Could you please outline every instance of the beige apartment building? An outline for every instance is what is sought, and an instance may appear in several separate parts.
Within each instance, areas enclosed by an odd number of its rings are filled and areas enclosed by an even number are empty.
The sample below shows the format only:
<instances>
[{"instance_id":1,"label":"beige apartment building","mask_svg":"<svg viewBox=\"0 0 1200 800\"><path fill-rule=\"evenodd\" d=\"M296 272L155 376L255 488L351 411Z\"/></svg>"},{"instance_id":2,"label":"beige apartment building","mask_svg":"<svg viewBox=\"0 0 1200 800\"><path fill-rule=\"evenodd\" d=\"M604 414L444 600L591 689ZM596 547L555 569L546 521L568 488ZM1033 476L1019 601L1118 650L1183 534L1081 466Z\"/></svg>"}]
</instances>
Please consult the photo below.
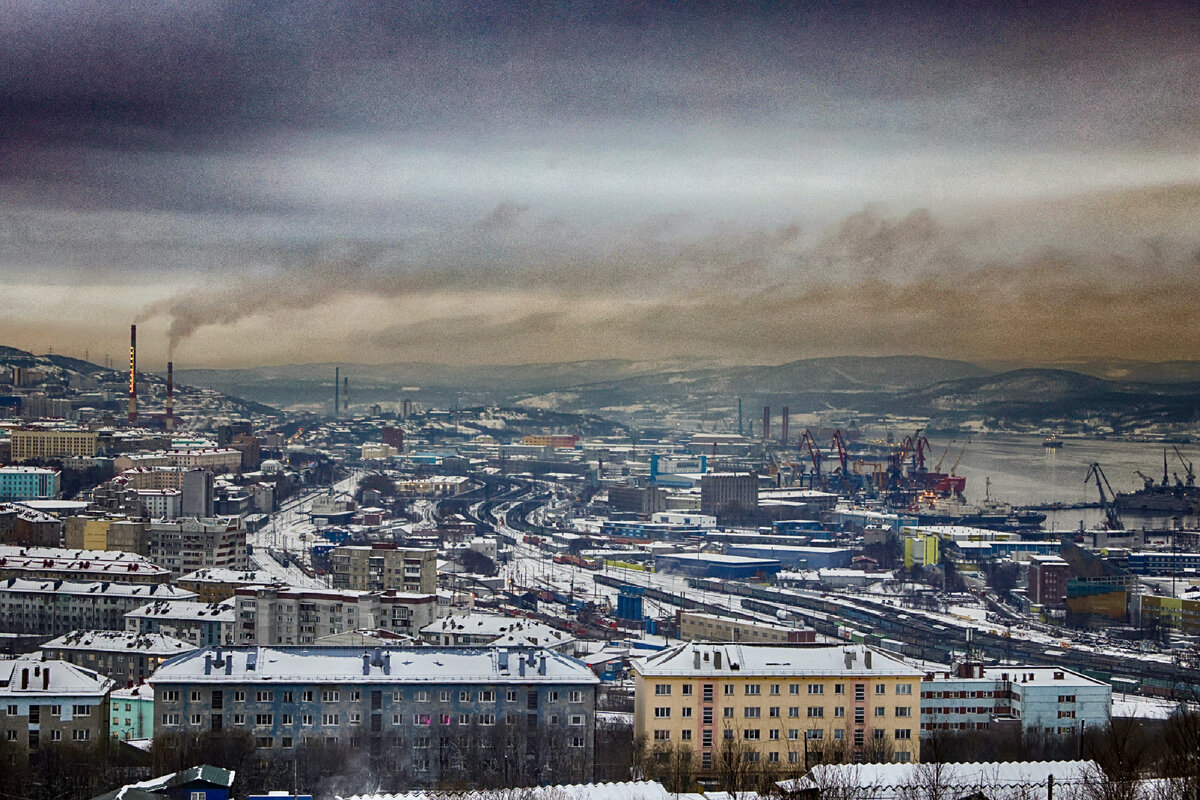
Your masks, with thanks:
<instances>
[{"instance_id":1,"label":"beige apartment building","mask_svg":"<svg viewBox=\"0 0 1200 800\"><path fill-rule=\"evenodd\" d=\"M94 457L98 450L98 433L89 431L69 430L22 430L18 429L11 432L11 460L17 464L32 459L46 459L70 456L88 458Z\"/></svg>"},{"instance_id":2,"label":"beige apartment building","mask_svg":"<svg viewBox=\"0 0 1200 800\"><path fill-rule=\"evenodd\" d=\"M436 550L399 548L392 545L347 545L335 548L331 553L333 588L372 591L396 590L410 593L431 594L437 590Z\"/></svg>"},{"instance_id":3,"label":"beige apartment building","mask_svg":"<svg viewBox=\"0 0 1200 800\"><path fill-rule=\"evenodd\" d=\"M682 640L698 640L714 642L730 642L776 644L816 643L815 629L772 624L753 620L735 619L700 612L680 611L679 616L679 635Z\"/></svg>"},{"instance_id":4,"label":"beige apartment building","mask_svg":"<svg viewBox=\"0 0 1200 800\"><path fill-rule=\"evenodd\" d=\"M920 707L922 671L902 661L862 645L763 645L687 642L634 662L635 688L635 734L644 736L649 748L686 746L694 752L699 772L712 775L719 767L723 754L735 752L747 761L787 769L803 769L806 763L837 758L846 760L916 762L920 754Z\"/></svg>"}]
</instances>

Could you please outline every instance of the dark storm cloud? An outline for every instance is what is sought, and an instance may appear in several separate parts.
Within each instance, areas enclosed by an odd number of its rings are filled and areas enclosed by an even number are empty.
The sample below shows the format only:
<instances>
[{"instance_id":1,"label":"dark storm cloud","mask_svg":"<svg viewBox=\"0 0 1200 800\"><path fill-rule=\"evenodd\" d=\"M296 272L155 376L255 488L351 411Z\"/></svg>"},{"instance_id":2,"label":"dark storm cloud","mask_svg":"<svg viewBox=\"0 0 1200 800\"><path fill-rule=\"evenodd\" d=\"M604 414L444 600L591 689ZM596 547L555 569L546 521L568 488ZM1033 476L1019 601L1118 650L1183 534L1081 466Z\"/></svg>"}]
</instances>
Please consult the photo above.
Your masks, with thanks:
<instances>
[{"instance_id":1,"label":"dark storm cloud","mask_svg":"<svg viewBox=\"0 0 1200 800\"><path fill-rule=\"evenodd\" d=\"M854 3L758 4L339 2L30 2L0 16L0 275L12 289L104 285L153 324L168 324L173 344L194 339L225 359L256 357L205 337L214 331L259 325L255 335L336 337L371 320L370 357L388 361L392 349L428 346L436 330L447 357L505 360L535 337L548 355L713 351L738 359L788 358L804 347L934 351L956 340L986 356L987 346L1066 352L1100 343L1092 322L1151 287L1194 300L1200 96L1197 15L1191 4L1048 3L963 5ZM1182 341L1167 325L1191 320L1183 305L1154 322L1123 322L1147 353ZM1069 299L1071 327L1055 330L1051 295ZM30 327L11 309L11 332ZM831 308L854 320L837 326Z\"/></svg>"}]
</instances>

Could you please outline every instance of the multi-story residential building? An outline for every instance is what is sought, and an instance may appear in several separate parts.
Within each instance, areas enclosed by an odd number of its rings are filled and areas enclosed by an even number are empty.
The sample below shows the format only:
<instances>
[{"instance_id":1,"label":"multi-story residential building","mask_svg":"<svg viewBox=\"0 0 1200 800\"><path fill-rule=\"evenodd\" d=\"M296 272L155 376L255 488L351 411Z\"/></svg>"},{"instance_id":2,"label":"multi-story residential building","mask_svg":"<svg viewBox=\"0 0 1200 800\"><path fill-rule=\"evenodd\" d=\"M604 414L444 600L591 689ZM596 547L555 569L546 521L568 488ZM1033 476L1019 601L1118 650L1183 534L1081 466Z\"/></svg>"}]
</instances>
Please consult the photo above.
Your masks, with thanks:
<instances>
[{"instance_id":1,"label":"multi-story residential building","mask_svg":"<svg viewBox=\"0 0 1200 800\"><path fill-rule=\"evenodd\" d=\"M138 489L133 491L137 501L145 510L146 516L152 519L176 519L180 517L182 510L182 491L175 489Z\"/></svg>"},{"instance_id":2,"label":"multi-story residential building","mask_svg":"<svg viewBox=\"0 0 1200 800\"><path fill-rule=\"evenodd\" d=\"M391 545L347 545L334 548L330 555L334 588L371 591L394 590L424 594L434 593L437 587L436 550L401 548Z\"/></svg>"},{"instance_id":3,"label":"multi-story residential building","mask_svg":"<svg viewBox=\"0 0 1200 800\"><path fill-rule=\"evenodd\" d=\"M131 553L100 550L73 550L54 547L24 547L12 545L0 545L0 579L15 578L78 581L102 581L126 584L164 584L170 581L170 573L142 556Z\"/></svg>"},{"instance_id":4,"label":"multi-story residential building","mask_svg":"<svg viewBox=\"0 0 1200 800\"><path fill-rule=\"evenodd\" d=\"M427 476L408 478L396 482L397 491L404 495L435 496L452 496L468 491L471 487L471 480L465 476L450 475L448 476Z\"/></svg>"},{"instance_id":5,"label":"multi-story residential building","mask_svg":"<svg viewBox=\"0 0 1200 800\"><path fill-rule=\"evenodd\" d=\"M482 613L450 616L420 628L420 635L424 641L441 646L494 646L499 644L512 645L521 644L548 648L567 654L573 654L577 640L571 636L550 626L532 620Z\"/></svg>"},{"instance_id":6,"label":"multi-story residential building","mask_svg":"<svg viewBox=\"0 0 1200 800\"><path fill-rule=\"evenodd\" d=\"M235 591L238 642L243 644L282 645L312 644L322 637L360 629L378 629L413 635L437 618L439 610L436 594L414 594L391 591L379 592L310 589L295 587L260 587L241 587Z\"/></svg>"},{"instance_id":7,"label":"multi-story residential building","mask_svg":"<svg viewBox=\"0 0 1200 800\"><path fill-rule=\"evenodd\" d=\"M758 495L758 477L754 472L742 473L729 472L725 473L708 472L701 476L700 486L701 490L700 512L705 515L720 516L732 512L752 511L757 507Z\"/></svg>"},{"instance_id":8,"label":"multi-story residential building","mask_svg":"<svg viewBox=\"0 0 1200 800\"><path fill-rule=\"evenodd\" d=\"M1067 583L1071 575L1071 568L1067 561L1057 555L1034 555L1029 558L1028 591L1029 599L1033 604L1056 608L1064 606L1067 593Z\"/></svg>"},{"instance_id":9,"label":"multi-story residential building","mask_svg":"<svg viewBox=\"0 0 1200 800\"><path fill-rule=\"evenodd\" d=\"M57 516L20 505L0 504L0 541L11 545L56 547L61 545L63 525Z\"/></svg>"},{"instance_id":10,"label":"multi-story residential building","mask_svg":"<svg viewBox=\"0 0 1200 800\"><path fill-rule=\"evenodd\" d=\"M89 515L67 517L64 526L64 544L67 549L106 551L118 551L126 553L134 553L144 556L148 553L148 539L145 521L121 515Z\"/></svg>"},{"instance_id":11,"label":"multi-story residential building","mask_svg":"<svg viewBox=\"0 0 1200 800\"><path fill-rule=\"evenodd\" d=\"M295 648L239 647L209 648L166 661L151 680L156 696L155 737L173 733L234 730L250 733L259 752L286 756L305 743L328 743L362 749L404 771L413 784L431 785L478 775L499 764L526 770L534 782L547 782L552 776L572 782L590 781L594 760L595 677L582 662L545 649L399 648Z\"/></svg>"},{"instance_id":12,"label":"multi-story residential building","mask_svg":"<svg viewBox=\"0 0 1200 800\"><path fill-rule=\"evenodd\" d=\"M64 742L83 743L97 740L108 735L108 703L113 681L91 670L60 661L38 661L28 656L10 660L0 660L0 712L0 738L15 745L26 753L37 749L43 744Z\"/></svg>"},{"instance_id":13,"label":"multi-story residential building","mask_svg":"<svg viewBox=\"0 0 1200 800\"><path fill-rule=\"evenodd\" d=\"M63 429L18 429L11 432L12 462L19 463L34 459L49 459L70 456L88 458L95 457L98 449L98 436L97 432Z\"/></svg>"},{"instance_id":14,"label":"multi-story residential building","mask_svg":"<svg viewBox=\"0 0 1200 800\"><path fill-rule=\"evenodd\" d=\"M163 661L178 655L196 649L196 645L159 633L144 634L127 631L90 631L80 630L57 637L39 646L44 659L58 659L94 670L114 680L120 686L145 681Z\"/></svg>"},{"instance_id":15,"label":"multi-story residential building","mask_svg":"<svg viewBox=\"0 0 1200 800\"><path fill-rule=\"evenodd\" d=\"M153 737L154 714L154 698L153 689L147 682L128 687L113 689L110 696L110 710L109 731L111 737L122 740L139 739L149 739Z\"/></svg>"},{"instance_id":16,"label":"multi-story residential building","mask_svg":"<svg viewBox=\"0 0 1200 800\"><path fill-rule=\"evenodd\" d=\"M686 642L632 663L635 677L635 734L644 736L651 747L687 746L698 755L700 772L710 775L723 755L736 749L747 761L801 767L806 759L826 755L848 759L917 761L920 753L919 723L922 671L865 645L757 645Z\"/></svg>"},{"instance_id":17,"label":"multi-story residential building","mask_svg":"<svg viewBox=\"0 0 1200 800\"><path fill-rule=\"evenodd\" d=\"M27 466L0 466L0 500L14 501L58 498L61 493L61 474L58 470Z\"/></svg>"},{"instance_id":18,"label":"multi-story residential building","mask_svg":"<svg viewBox=\"0 0 1200 800\"><path fill-rule=\"evenodd\" d=\"M196 600L194 592L189 600L157 600L141 605L125 614L125 630L146 634L161 633L200 646L220 645L233 643L235 639L235 603L231 600L210 603Z\"/></svg>"},{"instance_id":19,"label":"multi-story residential building","mask_svg":"<svg viewBox=\"0 0 1200 800\"><path fill-rule=\"evenodd\" d=\"M167 584L130 584L106 582L73 582L58 580L35 580L11 578L0 582L0 632L39 634L47 636L58 636L77 629L122 630L126 628L124 614L153 600L192 600L196 595Z\"/></svg>"},{"instance_id":20,"label":"multi-story residential building","mask_svg":"<svg viewBox=\"0 0 1200 800\"><path fill-rule=\"evenodd\" d=\"M241 469L243 457L241 451L231 448L200 448L196 449L175 449L165 451L165 455L169 461L170 465L192 469L202 469L211 470L218 473L229 472L236 472Z\"/></svg>"},{"instance_id":21,"label":"multi-story residential building","mask_svg":"<svg viewBox=\"0 0 1200 800\"><path fill-rule=\"evenodd\" d=\"M216 602L232 598L237 589L247 587L270 586L280 587L286 585L277 575L261 570L247 570L243 571L219 568L209 568L195 571L179 578L175 583L180 587L197 593L199 599L204 602Z\"/></svg>"},{"instance_id":22,"label":"multi-story residential building","mask_svg":"<svg viewBox=\"0 0 1200 800\"><path fill-rule=\"evenodd\" d=\"M966 731L987 729L999 724L1018 724L1025 732L1048 735L1065 735L1082 732L1086 728L1106 725L1112 711L1112 689L1110 685L1060 667L1036 667L1018 666L986 667L976 662L963 662L952 672L929 673L922 685L921 704L921 734L929 737L940 731Z\"/></svg>"},{"instance_id":23,"label":"multi-story residential building","mask_svg":"<svg viewBox=\"0 0 1200 800\"><path fill-rule=\"evenodd\" d=\"M684 640L698 640L716 642L736 642L774 644L814 643L816 639L815 629L799 628L755 621L734 619L700 612L682 611L679 615L679 637Z\"/></svg>"},{"instance_id":24,"label":"multi-story residential building","mask_svg":"<svg viewBox=\"0 0 1200 800\"><path fill-rule=\"evenodd\" d=\"M173 520L154 520L148 525L149 555L151 560L169 570L173 575L178 576L204 568L227 568L237 570L247 570L248 560L246 541L246 532L237 517L219 518L205 519L188 518Z\"/></svg>"}]
</instances>

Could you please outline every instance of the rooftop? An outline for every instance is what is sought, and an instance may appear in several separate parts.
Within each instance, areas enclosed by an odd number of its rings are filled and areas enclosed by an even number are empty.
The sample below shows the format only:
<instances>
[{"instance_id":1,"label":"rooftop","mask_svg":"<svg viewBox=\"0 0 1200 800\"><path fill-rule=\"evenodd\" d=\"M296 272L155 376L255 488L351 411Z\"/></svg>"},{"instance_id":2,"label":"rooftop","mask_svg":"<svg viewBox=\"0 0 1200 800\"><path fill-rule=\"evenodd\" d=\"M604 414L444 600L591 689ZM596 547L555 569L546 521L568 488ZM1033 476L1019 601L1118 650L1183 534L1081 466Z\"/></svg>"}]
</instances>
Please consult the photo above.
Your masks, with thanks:
<instances>
[{"instance_id":1,"label":"rooftop","mask_svg":"<svg viewBox=\"0 0 1200 800\"><path fill-rule=\"evenodd\" d=\"M214 603L206 603L192 599L180 600L167 600L163 599L152 602L128 612L125 616L164 619L211 621L217 620L233 622L235 615L235 604L230 600ZM189 593L193 599L197 596L193 593Z\"/></svg>"},{"instance_id":2,"label":"rooftop","mask_svg":"<svg viewBox=\"0 0 1200 800\"><path fill-rule=\"evenodd\" d=\"M0 582L0 591L20 593L45 593L85 595L90 594L101 594L108 597L137 597L190 600L197 597L196 593L180 589L168 584L129 584L106 582L65 581L61 580L11 578Z\"/></svg>"},{"instance_id":3,"label":"rooftop","mask_svg":"<svg viewBox=\"0 0 1200 800\"><path fill-rule=\"evenodd\" d=\"M0 697L10 698L50 694L65 695L103 695L114 685L114 681L94 671L59 660L42 661L37 655L0 660Z\"/></svg>"},{"instance_id":4,"label":"rooftop","mask_svg":"<svg viewBox=\"0 0 1200 800\"><path fill-rule=\"evenodd\" d=\"M226 646L193 651L176 657L162 664L151 679L152 684L186 682L215 683L254 683L259 684L304 682L340 684L373 683L395 684L444 683L523 683L596 684L598 680L583 662L553 651L539 648L393 647L375 648L369 651L358 647L305 647Z\"/></svg>"},{"instance_id":5,"label":"rooftop","mask_svg":"<svg viewBox=\"0 0 1200 800\"><path fill-rule=\"evenodd\" d=\"M767 676L907 676L919 681L923 677L921 670L895 657L862 645L843 646L839 645L755 645L724 643L685 642L634 662L634 670L646 677L680 677L727 674L733 677Z\"/></svg>"},{"instance_id":6,"label":"rooftop","mask_svg":"<svg viewBox=\"0 0 1200 800\"><path fill-rule=\"evenodd\" d=\"M141 633L126 631L89 630L87 631L74 631L55 638L41 645L41 649L95 650L125 652L136 652L154 656L171 657L196 648L194 645L164 634L154 633Z\"/></svg>"}]
</instances>

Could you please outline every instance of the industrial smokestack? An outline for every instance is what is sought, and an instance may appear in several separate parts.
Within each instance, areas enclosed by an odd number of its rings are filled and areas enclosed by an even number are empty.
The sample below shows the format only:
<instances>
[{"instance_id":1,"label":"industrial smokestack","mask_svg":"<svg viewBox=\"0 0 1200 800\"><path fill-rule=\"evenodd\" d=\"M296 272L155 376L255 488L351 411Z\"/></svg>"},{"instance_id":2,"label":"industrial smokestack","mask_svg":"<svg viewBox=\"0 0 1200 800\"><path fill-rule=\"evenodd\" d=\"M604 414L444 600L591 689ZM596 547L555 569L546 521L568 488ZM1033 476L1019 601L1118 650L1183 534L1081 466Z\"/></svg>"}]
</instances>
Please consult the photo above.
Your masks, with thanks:
<instances>
[{"instance_id":1,"label":"industrial smokestack","mask_svg":"<svg viewBox=\"0 0 1200 800\"><path fill-rule=\"evenodd\" d=\"M129 386L128 419L129 424L135 423L137 418L136 364L136 323L131 328L130 359Z\"/></svg>"},{"instance_id":2,"label":"industrial smokestack","mask_svg":"<svg viewBox=\"0 0 1200 800\"><path fill-rule=\"evenodd\" d=\"M339 396L340 374L340 368L335 367L334 399L335 400L334 411L334 416L336 419L339 415Z\"/></svg>"},{"instance_id":3,"label":"industrial smokestack","mask_svg":"<svg viewBox=\"0 0 1200 800\"><path fill-rule=\"evenodd\" d=\"M738 434L739 436L743 435L743 420L742 399L738 397Z\"/></svg>"},{"instance_id":4,"label":"industrial smokestack","mask_svg":"<svg viewBox=\"0 0 1200 800\"><path fill-rule=\"evenodd\" d=\"M175 428L175 422L173 410L174 406L173 364L173 362L167 361L167 387L166 404L165 423L167 431L173 431Z\"/></svg>"},{"instance_id":5,"label":"industrial smokestack","mask_svg":"<svg viewBox=\"0 0 1200 800\"><path fill-rule=\"evenodd\" d=\"M770 425L771 415L770 406L764 406L763 413L763 422L761 435L764 442L770 438Z\"/></svg>"},{"instance_id":6,"label":"industrial smokestack","mask_svg":"<svg viewBox=\"0 0 1200 800\"><path fill-rule=\"evenodd\" d=\"M343 378L342 411L349 414L349 388L348 377Z\"/></svg>"},{"instance_id":7,"label":"industrial smokestack","mask_svg":"<svg viewBox=\"0 0 1200 800\"><path fill-rule=\"evenodd\" d=\"M785 406L782 408L781 427L781 444L786 447L789 440L789 407Z\"/></svg>"}]
</instances>

